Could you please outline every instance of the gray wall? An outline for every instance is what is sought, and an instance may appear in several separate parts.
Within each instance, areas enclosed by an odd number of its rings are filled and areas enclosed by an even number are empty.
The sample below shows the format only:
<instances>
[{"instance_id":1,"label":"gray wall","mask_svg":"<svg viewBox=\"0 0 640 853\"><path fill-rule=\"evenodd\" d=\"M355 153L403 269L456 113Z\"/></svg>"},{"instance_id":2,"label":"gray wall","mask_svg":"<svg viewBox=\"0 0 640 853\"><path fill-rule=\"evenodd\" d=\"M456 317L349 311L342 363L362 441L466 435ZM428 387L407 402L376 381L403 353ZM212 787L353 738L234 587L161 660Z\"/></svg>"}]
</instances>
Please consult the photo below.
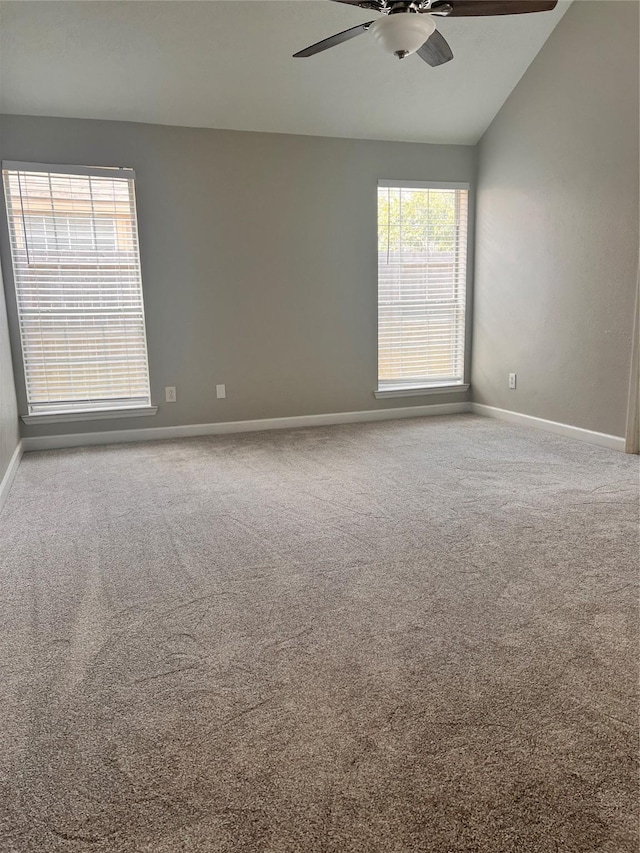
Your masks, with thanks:
<instances>
[{"instance_id":1,"label":"gray wall","mask_svg":"<svg viewBox=\"0 0 640 853\"><path fill-rule=\"evenodd\" d=\"M393 143L167 127L140 124L12 116L3 116L0 131L0 155L5 159L52 163L130 166L136 169L141 252L153 402L161 407L156 417L23 428L26 435L199 423L373 409L465 400L462 394L375 401L373 394L377 379L377 265L376 188L378 179L475 181L475 147ZM18 337L13 335L19 406L25 408ZM7 286L11 281L5 222L0 223ZM165 405L163 387L176 385L178 403ZM10 320L15 324L14 288L6 286ZM227 384L227 400L215 400L215 383Z\"/></svg>"},{"instance_id":2,"label":"gray wall","mask_svg":"<svg viewBox=\"0 0 640 853\"><path fill-rule=\"evenodd\" d=\"M574 2L489 128L479 145L474 329L472 380L475 401L610 434L624 436L630 363L634 294L638 255L639 68L638 4L634 2ZM518 390L507 390L507 373L518 373Z\"/></svg>"},{"instance_id":3,"label":"gray wall","mask_svg":"<svg viewBox=\"0 0 640 853\"><path fill-rule=\"evenodd\" d=\"M19 435L17 411L13 372L6 313L6 309L2 281L2 276L0 271L0 481L2 480L19 440Z\"/></svg>"}]
</instances>

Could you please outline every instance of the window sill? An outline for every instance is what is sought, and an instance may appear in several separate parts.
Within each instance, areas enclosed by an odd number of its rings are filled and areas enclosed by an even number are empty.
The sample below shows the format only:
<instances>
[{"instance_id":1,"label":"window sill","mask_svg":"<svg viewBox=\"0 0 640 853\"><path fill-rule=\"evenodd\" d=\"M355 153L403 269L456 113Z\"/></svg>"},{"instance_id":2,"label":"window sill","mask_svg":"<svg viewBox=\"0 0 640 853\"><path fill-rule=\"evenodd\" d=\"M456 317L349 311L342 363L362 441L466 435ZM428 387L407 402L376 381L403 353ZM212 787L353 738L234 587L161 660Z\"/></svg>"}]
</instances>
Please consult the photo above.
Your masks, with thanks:
<instances>
[{"instance_id":1,"label":"window sill","mask_svg":"<svg viewBox=\"0 0 640 853\"><path fill-rule=\"evenodd\" d=\"M21 415L22 423L29 425L37 424L46 424L66 422L77 422L119 418L118 419L143 416L151 416L157 414L158 406L144 406L127 408L103 410L68 412L66 413Z\"/></svg>"},{"instance_id":2,"label":"window sill","mask_svg":"<svg viewBox=\"0 0 640 853\"><path fill-rule=\"evenodd\" d=\"M373 392L376 399L416 396L424 396L436 394L441 394L460 393L468 391L471 386L467 383L446 384L424 386L420 387L392 388L381 390L377 390Z\"/></svg>"}]
</instances>

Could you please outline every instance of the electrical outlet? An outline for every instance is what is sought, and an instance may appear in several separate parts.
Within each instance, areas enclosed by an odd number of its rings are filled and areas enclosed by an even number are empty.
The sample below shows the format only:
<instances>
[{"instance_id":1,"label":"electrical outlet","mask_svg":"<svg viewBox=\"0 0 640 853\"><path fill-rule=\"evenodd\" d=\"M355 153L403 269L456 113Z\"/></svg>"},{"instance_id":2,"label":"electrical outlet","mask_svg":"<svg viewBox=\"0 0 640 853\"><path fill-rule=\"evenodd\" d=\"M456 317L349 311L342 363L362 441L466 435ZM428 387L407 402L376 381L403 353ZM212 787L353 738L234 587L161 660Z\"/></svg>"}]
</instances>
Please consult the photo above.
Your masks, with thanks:
<instances>
[{"instance_id":1,"label":"electrical outlet","mask_svg":"<svg viewBox=\"0 0 640 853\"><path fill-rule=\"evenodd\" d=\"M216 396L218 399L222 399L226 398L226 388L225 384L217 384L216 387Z\"/></svg>"},{"instance_id":2,"label":"electrical outlet","mask_svg":"<svg viewBox=\"0 0 640 853\"><path fill-rule=\"evenodd\" d=\"M177 397L176 396L176 386L165 386L165 402L172 403L176 402Z\"/></svg>"},{"instance_id":3,"label":"electrical outlet","mask_svg":"<svg viewBox=\"0 0 640 853\"><path fill-rule=\"evenodd\" d=\"M517 374L515 373L510 373L508 379L508 388L511 390L515 390L517 386Z\"/></svg>"}]
</instances>

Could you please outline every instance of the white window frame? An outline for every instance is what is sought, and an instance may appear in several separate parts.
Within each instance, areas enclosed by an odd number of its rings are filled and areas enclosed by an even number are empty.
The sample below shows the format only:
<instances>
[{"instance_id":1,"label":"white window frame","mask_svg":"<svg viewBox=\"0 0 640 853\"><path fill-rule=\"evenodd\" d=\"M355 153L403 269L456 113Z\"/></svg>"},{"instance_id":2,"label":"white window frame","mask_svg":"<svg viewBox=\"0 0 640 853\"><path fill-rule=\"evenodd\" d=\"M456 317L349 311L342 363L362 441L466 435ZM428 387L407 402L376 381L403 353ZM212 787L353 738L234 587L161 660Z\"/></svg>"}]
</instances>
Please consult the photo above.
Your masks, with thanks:
<instances>
[{"instance_id":1,"label":"white window frame","mask_svg":"<svg viewBox=\"0 0 640 853\"><path fill-rule=\"evenodd\" d=\"M132 214L135 231L135 260L140 278L140 304L142 316L142 338L144 342L144 360L147 382L147 392L142 403L132 401L136 398L126 398L106 400L78 401L68 404L55 402L34 404L29 398L29 385L26 374L27 367L23 334L23 323L19 308L17 267L12 232L10 201L8 183L5 187L5 198L7 209L7 224L11 254L11 267L16 295L16 309L20 340L20 352L22 361L24 388L28 413L20 416L24 423L47 423L96 420L154 415L159 407L151 405L151 398L145 313L139 247L137 210L135 192L135 173L133 169L117 167L97 167L34 163L15 161L2 161L2 172L39 172L52 175L59 175L119 178L131 181Z\"/></svg>"},{"instance_id":2,"label":"white window frame","mask_svg":"<svg viewBox=\"0 0 640 853\"><path fill-rule=\"evenodd\" d=\"M467 379L468 341L469 265L470 254L469 249L471 186L470 182L440 181L393 180L381 179L377 181L376 196L376 226L378 225L377 196L379 188L412 189L432 189L463 190L467 191L467 213L466 258L464 281L465 294L464 361L464 373L462 379L456 382L449 380L428 382L423 384L397 382L392 386L387 383L381 383L379 376L379 350L380 346L379 325L379 274L377 264L376 287L376 303L378 320L376 326L377 355L376 360L377 384L373 397L380 399L397 397L424 396L436 394L464 393L471 387Z\"/></svg>"}]
</instances>

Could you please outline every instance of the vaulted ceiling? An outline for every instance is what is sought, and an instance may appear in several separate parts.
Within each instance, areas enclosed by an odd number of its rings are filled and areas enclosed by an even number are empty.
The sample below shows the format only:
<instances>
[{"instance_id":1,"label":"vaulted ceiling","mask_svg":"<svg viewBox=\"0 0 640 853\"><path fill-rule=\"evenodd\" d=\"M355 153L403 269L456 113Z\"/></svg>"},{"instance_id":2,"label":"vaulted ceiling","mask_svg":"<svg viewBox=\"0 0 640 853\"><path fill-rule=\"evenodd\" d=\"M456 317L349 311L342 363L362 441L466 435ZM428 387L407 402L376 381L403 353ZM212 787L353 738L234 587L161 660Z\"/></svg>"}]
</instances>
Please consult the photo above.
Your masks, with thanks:
<instances>
[{"instance_id":1,"label":"vaulted ceiling","mask_svg":"<svg viewBox=\"0 0 640 853\"><path fill-rule=\"evenodd\" d=\"M401 62L383 53L369 33L309 59L292 59L292 53L331 34L376 17L375 13L323 0L147 0L108 2L86 0L46 2L1 2L0 8L0 112L150 122L163 124L346 137L456 143L476 143L570 4L562 1L553 12L501 17L438 19L439 28L453 48L454 60L434 70L414 55Z\"/></svg>"}]
</instances>

